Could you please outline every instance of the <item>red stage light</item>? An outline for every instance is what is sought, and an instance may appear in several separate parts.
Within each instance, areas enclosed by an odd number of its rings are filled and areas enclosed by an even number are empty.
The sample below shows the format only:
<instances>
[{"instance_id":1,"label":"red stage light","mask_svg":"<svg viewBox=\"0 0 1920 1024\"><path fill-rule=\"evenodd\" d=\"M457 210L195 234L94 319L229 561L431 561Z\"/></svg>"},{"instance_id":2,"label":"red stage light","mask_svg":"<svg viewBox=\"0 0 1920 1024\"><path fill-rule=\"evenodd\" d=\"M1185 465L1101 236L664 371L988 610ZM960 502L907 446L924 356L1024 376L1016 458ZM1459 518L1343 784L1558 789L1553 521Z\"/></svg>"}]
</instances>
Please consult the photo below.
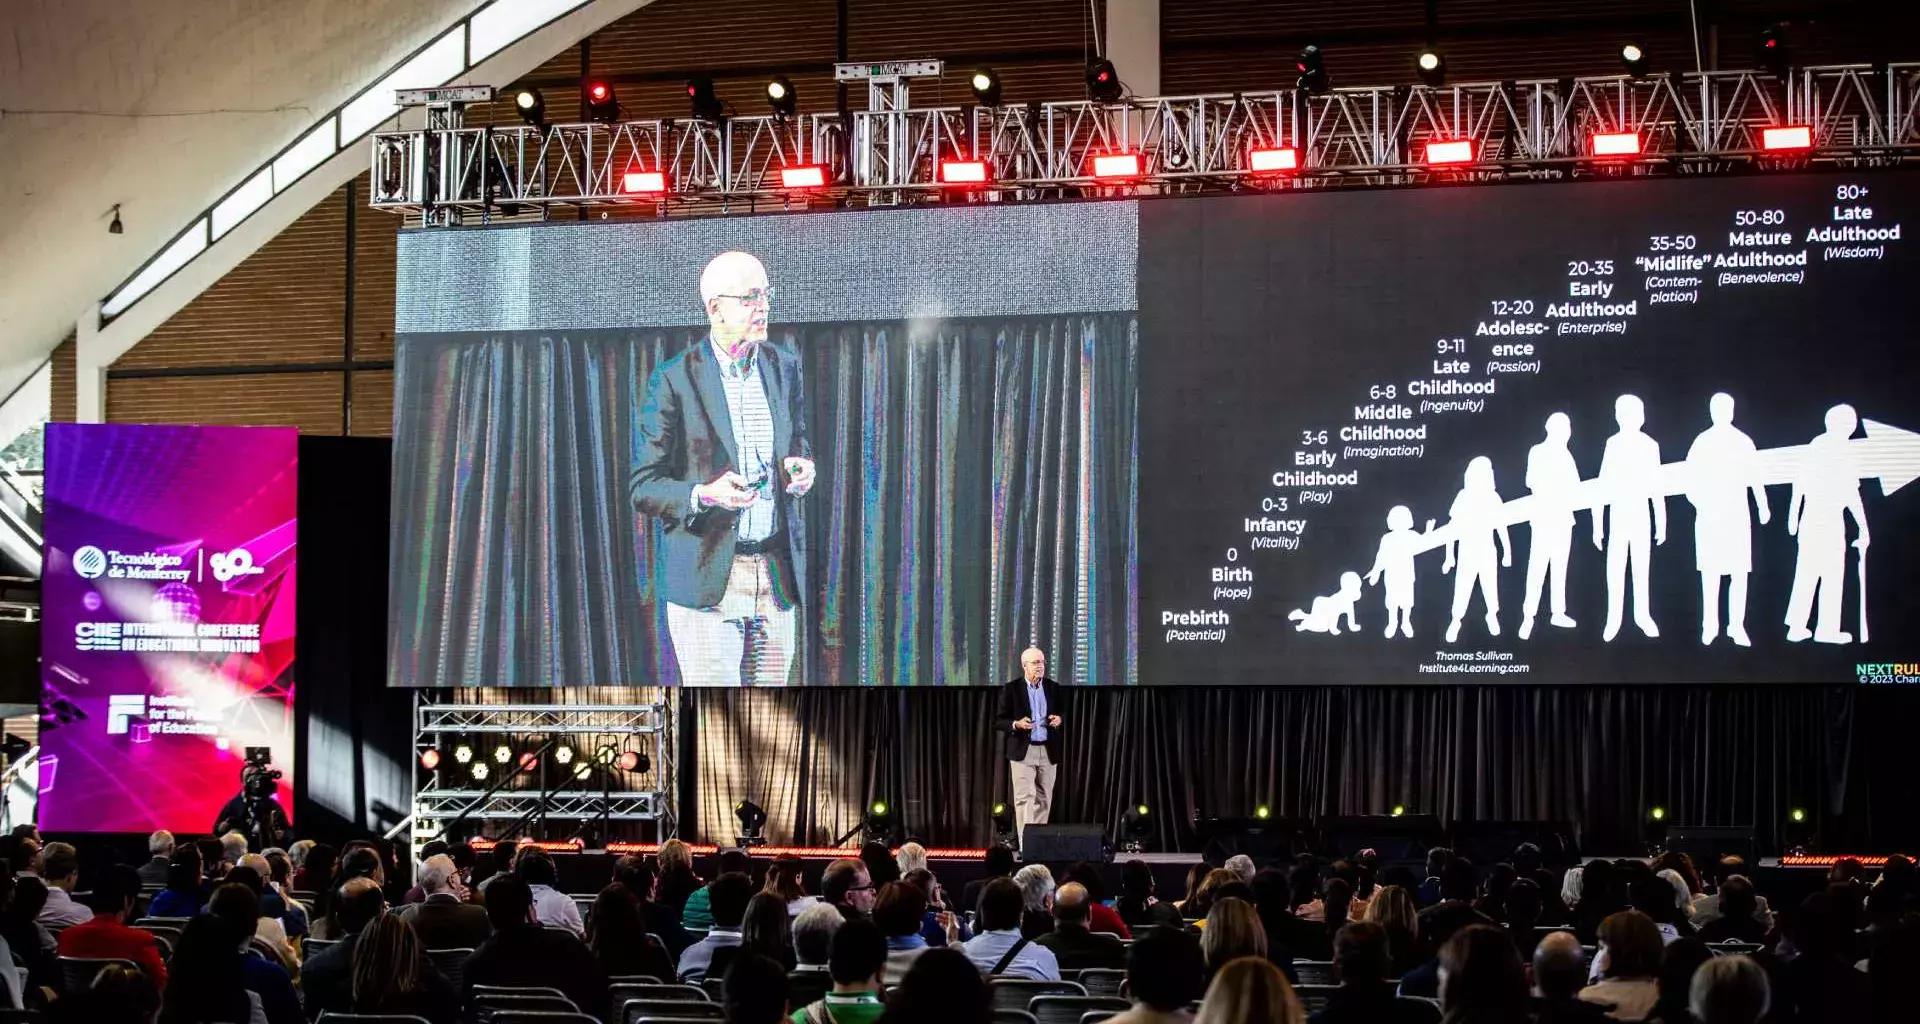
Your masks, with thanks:
<instances>
[{"instance_id":1,"label":"red stage light","mask_svg":"<svg viewBox=\"0 0 1920 1024\"><path fill-rule=\"evenodd\" d=\"M1431 165L1463 163L1471 162L1474 158L1474 148L1472 140L1433 141L1427 143L1425 152L1426 162Z\"/></svg>"},{"instance_id":2,"label":"red stage light","mask_svg":"<svg viewBox=\"0 0 1920 1024\"><path fill-rule=\"evenodd\" d=\"M1813 144L1810 126L1765 127L1762 131L1762 148L1770 151L1811 149Z\"/></svg>"},{"instance_id":3,"label":"red stage light","mask_svg":"<svg viewBox=\"0 0 1920 1024\"><path fill-rule=\"evenodd\" d=\"M437 769L441 761L441 754L436 748L428 748L420 751L419 758L421 766L428 771L433 771Z\"/></svg>"},{"instance_id":4,"label":"red stage light","mask_svg":"<svg viewBox=\"0 0 1920 1024\"><path fill-rule=\"evenodd\" d=\"M620 769L628 772L639 770L642 762L642 755L634 751L626 751L619 755L616 763Z\"/></svg>"},{"instance_id":5,"label":"red stage light","mask_svg":"<svg viewBox=\"0 0 1920 1024\"><path fill-rule=\"evenodd\" d=\"M1298 169L1299 164L1298 151L1291 147L1255 149L1249 153L1249 169L1255 174L1284 172Z\"/></svg>"},{"instance_id":6,"label":"red stage light","mask_svg":"<svg viewBox=\"0 0 1920 1024\"><path fill-rule=\"evenodd\" d=\"M521 770L531 770L538 765L538 758L533 752L526 752L521 755L519 759L519 766Z\"/></svg>"},{"instance_id":7,"label":"red stage light","mask_svg":"<svg viewBox=\"0 0 1920 1024\"><path fill-rule=\"evenodd\" d=\"M1619 132L1615 133L1598 133L1592 136L1592 152L1594 156L1621 156L1636 155L1641 152L1641 140L1637 132Z\"/></svg>"},{"instance_id":8,"label":"red stage light","mask_svg":"<svg viewBox=\"0 0 1920 1024\"><path fill-rule=\"evenodd\" d=\"M608 97L610 89L606 83L602 82L595 82L590 85L589 90L589 96L591 100L596 102L603 101Z\"/></svg>"},{"instance_id":9,"label":"red stage light","mask_svg":"<svg viewBox=\"0 0 1920 1024\"><path fill-rule=\"evenodd\" d=\"M940 182L947 184L980 184L988 181L987 167L983 161L942 161L939 165Z\"/></svg>"},{"instance_id":10,"label":"red stage light","mask_svg":"<svg viewBox=\"0 0 1920 1024\"><path fill-rule=\"evenodd\" d=\"M1094 176L1102 178L1125 178L1138 177L1141 173L1140 156L1136 153L1127 152L1094 156Z\"/></svg>"},{"instance_id":11,"label":"red stage light","mask_svg":"<svg viewBox=\"0 0 1920 1024\"><path fill-rule=\"evenodd\" d=\"M823 187L825 183L824 169L817 165L782 167L779 172L782 188L793 189L814 188Z\"/></svg>"},{"instance_id":12,"label":"red stage light","mask_svg":"<svg viewBox=\"0 0 1920 1024\"><path fill-rule=\"evenodd\" d=\"M666 191L664 172L629 171L624 173L622 181L622 191L631 194L641 194L662 193Z\"/></svg>"}]
</instances>

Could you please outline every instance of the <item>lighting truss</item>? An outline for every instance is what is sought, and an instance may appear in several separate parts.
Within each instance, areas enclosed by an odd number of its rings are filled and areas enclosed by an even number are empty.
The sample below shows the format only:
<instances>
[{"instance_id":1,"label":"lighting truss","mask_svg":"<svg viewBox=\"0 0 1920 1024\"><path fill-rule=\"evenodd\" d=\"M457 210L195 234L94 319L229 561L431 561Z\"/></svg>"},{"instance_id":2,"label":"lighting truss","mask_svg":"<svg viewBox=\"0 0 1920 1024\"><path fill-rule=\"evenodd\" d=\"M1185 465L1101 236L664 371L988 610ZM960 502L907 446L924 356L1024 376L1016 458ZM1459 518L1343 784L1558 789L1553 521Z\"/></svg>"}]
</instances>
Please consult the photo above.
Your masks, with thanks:
<instances>
[{"instance_id":1,"label":"lighting truss","mask_svg":"<svg viewBox=\"0 0 1920 1024\"><path fill-rule=\"evenodd\" d=\"M1855 64L1801 68L1782 79L1754 70L1333 89L1317 96L1297 89L1134 99L1113 105L1079 101L1000 106L894 107L790 117L733 117L723 124L665 120L548 126L449 127L377 134L372 144L372 207L417 216L425 224L451 224L555 209L645 204L661 213L725 213L797 201L779 185L781 167L816 164L828 168L829 186L810 193L847 206L1089 196L1117 190L1135 194L1232 189L1414 184L1434 180L1568 177L1594 169L1588 139L1601 132L1635 132L1641 139L1630 173L1693 173L1780 161L1759 144L1763 127L1809 125L1814 146L1792 160L1842 166L1886 166L1920 158L1920 62L1882 66ZM1302 166L1287 176L1256 178L1245 165L1249 150L1294 147ZM1121 185L1094 180L1092 158L1117 151L1140 154L1142 175ZM1428 140L1472 139L1475 161L1445 168L1426 167L1420 159ZM982 161L989 179L975 189L953 190L938 180L942 160ZM665 173L667 193L643 196L622 192L622 175L635 170Z\"/></svg>"}]
</instances>

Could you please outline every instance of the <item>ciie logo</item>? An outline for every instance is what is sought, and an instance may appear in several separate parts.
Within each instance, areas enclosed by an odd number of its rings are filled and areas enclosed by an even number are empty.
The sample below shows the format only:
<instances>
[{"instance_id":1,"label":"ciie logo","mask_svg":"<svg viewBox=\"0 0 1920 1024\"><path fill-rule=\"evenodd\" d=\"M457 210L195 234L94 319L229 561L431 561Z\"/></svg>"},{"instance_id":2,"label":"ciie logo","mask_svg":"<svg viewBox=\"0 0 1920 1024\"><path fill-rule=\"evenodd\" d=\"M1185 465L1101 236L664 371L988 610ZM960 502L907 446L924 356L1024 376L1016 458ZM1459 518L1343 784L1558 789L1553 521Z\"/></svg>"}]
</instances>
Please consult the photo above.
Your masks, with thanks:
<instances>
[{"instance_id":1,"label":"ciie logo","mask_svg":"<svg viewBox=\"0 0 1920 1024\"><path fill-rule=\"evenodd\" d=\"M109 695L107 735L122 735L130 733L130 719L138 717L143 718L147 715L146 696L141 694L116 694Z\"/></svg>"},{"instance_id":2,"label":"ciie logo","mask_svg":"<svg viewBox=\"0 0 1920 1024\"><path fill-rule=\"evenodd\" d=\"M1857 664L1856 669L1859 683L1864 684L1889 685L1913 685L1920 684L1920 662L1901 663Z\"/></svg>"},{"instance_id":3,"label":"ciie logo","mask_svg":"<svg viewBox=\"0 0 1920 1024\"><path fill-rule=\"evenodd\" d=\"M243 576L262 574L265 568L254 565L250 552L244 548L236 548L226 552L216 552L209 557L209 564L217 581L224 583Z\"/></svg>"},{"instance_id":4,"label":"ciie logo","mask_svg":"<svg viewBox=\"0 0 1920 1024\"><path fill-rule=\"evenodd\" d=\"M103 575L107 569L108 561L105 552L96 546L87 545L75 550L72 560L73 568L77 575L85 579L94 579Z\"/></svg>"}]
</instances>

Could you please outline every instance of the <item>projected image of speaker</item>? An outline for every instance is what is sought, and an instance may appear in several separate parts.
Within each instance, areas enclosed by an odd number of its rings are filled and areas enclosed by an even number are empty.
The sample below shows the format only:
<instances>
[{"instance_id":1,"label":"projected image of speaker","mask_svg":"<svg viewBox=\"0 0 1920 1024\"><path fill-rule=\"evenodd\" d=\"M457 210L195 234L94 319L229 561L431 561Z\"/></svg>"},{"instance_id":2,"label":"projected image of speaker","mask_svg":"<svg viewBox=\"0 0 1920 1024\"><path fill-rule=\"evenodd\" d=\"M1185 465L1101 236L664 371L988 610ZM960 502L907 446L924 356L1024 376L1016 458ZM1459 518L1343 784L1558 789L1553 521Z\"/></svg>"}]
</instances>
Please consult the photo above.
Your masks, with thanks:
<instances>
[{"instance_id":1,"label":"projected image of speaker","mask_svg":"<svg viewBox=\"0 0 1920 1024\"><path fill-rule=\"evenodd\" d=\"M1105 841L1103 827L1097 824L1032 824L1025 828L1021 845L1021 860L1026 863L1087 861L1101 863L1111 860Z\"/></svg>"}]
</instances>

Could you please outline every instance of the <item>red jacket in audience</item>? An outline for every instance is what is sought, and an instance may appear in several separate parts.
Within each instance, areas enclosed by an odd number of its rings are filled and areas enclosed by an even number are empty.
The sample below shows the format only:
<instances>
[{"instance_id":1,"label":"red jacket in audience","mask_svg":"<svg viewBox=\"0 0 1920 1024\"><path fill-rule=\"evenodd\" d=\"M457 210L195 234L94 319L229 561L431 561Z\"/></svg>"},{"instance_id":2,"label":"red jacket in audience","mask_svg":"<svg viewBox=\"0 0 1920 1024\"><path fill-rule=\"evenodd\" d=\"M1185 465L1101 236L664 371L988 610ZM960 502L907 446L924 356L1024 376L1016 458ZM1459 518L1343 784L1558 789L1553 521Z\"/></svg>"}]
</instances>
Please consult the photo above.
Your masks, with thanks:
<instances>
[{"instance_id":1,"label":"red jacket in audience","mask_svg":"<svg viewBox=\"0 0 1920 1024\"><path fill-rule=\"evenodd\" d=\"M129 927L112 917L96 916L89 920L64 929L58 938L58 954L64 957L96 959L125 959L137 963L154 982L156 989L165 989L167 974L154 936L146 931Z\"/></svg>"}]
</instances>

